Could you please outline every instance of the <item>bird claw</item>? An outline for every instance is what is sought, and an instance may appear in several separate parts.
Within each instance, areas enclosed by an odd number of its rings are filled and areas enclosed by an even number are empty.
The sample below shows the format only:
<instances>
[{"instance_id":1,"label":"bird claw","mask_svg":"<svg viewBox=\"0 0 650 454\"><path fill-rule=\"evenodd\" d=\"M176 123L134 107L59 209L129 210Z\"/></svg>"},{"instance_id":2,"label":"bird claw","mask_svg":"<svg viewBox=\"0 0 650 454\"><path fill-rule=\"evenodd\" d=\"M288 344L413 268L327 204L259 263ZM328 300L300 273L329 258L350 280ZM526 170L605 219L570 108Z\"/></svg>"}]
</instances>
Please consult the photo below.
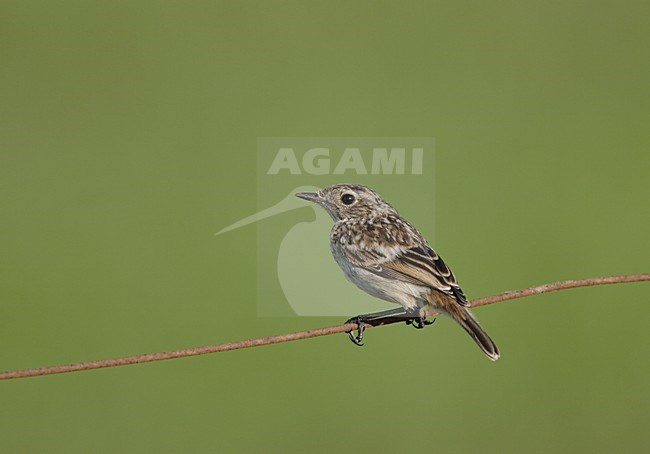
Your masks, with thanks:
<instances>
[{"instance_id":1,"label":"bird claw","mask_svg":"<svg viewBox=\"0 0 650 454\"><path fill-rule=\"evenodd\" d=\"M418 329L422 329L426 326L428 326L434 324L436 319L434 317L434 319L430 321L425 318L421 317L416 317L414 318L406 321L407 326L408 325L412 325L414 328Z\"/></svg>"},{"instance_id":2,"label":"bird claw","mask_svg":"<svg viewBox=\"0 0 650 454\"><path fill-rule=\"evenodd\" d=\"M354 335L353 330L347 332L351 341L356 345L360 347L364 345L362 341L363 339L363 334L365 330L365 322L358 317L353 317L344 323L347 324L352 323L357 324L357 336Z\"/></svg>"}]
</instances>

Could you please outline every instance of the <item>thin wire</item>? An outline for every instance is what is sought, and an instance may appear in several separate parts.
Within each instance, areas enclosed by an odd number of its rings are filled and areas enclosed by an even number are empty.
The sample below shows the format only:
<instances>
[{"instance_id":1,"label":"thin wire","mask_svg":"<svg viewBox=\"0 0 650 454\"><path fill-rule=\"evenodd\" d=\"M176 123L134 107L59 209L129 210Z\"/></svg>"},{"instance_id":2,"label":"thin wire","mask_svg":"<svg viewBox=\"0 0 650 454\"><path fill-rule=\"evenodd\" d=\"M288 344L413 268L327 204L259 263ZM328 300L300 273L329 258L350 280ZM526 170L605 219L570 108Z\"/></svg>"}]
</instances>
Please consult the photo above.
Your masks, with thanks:
<instances>
[{"instance_id":1,"label":"thin wire","mask_svg":"<svg viewBox=\"0 0 650 454\"><path fill-rule=\"evenodd\" d=\"M62 365L0 372L0 380L4 380L56 374L158 361L261 346L346 332L356 329L357 325L353 322L348 324L338 325L290 333L212 345L161 352L115 358L98 360ZM600 277L556 282L523 289L508 291L495 295L472 300L471 307L477 307L495 303L553 291L573 288L608 284L650 281L650 273ZM368 322L365 327L373 327Z\"/></svg>"}]
</instances>

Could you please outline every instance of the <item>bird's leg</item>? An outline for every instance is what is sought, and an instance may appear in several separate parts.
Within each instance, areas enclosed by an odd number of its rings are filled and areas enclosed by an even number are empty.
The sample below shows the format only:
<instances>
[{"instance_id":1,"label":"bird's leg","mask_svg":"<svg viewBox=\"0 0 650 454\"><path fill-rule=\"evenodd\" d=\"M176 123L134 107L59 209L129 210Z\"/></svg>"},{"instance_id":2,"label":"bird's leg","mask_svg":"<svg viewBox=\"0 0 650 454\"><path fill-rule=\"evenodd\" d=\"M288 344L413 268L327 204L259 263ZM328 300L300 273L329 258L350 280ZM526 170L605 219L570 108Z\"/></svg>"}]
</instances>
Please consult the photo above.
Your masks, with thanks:
<instances>
[{"instance_id":1,"label":"bird's leg","mask_svg":"<svg viewBox=\"0 0 650 454\"><path fill-rule=\"evenodd\" d=\"M347 332L351 341L358 346L363 346L362 341L366 323L376 326L383 324L393 323L399 321L404 320L406 324L411 325L417 329L422 329L426 326L431 325L436 321L435 317L432 321L427 320L426 315L423 317L420 309L411 309L398 308L367 314L362 314L355 317L351 318L344 323L352 323L357 324L357 335L355 336L352 331Z\"/></svg>"},{"instance_id":2,"label":"bird's leg","mask_svg":"<svg viewBox=\"0 0 650 454\"><path fill-rule=\"evenodd\" d=\"M358 346L363 346L362 340L365 329L365 323L367 322L374 326L396 319L401 319L408 315L407 311L402 308L398 308L367 314L361 314L346 321L345 324L352 323L357 324L357 336L354 336L353 331L348 332L351 341Z\"/></svg>"}]
</instances>

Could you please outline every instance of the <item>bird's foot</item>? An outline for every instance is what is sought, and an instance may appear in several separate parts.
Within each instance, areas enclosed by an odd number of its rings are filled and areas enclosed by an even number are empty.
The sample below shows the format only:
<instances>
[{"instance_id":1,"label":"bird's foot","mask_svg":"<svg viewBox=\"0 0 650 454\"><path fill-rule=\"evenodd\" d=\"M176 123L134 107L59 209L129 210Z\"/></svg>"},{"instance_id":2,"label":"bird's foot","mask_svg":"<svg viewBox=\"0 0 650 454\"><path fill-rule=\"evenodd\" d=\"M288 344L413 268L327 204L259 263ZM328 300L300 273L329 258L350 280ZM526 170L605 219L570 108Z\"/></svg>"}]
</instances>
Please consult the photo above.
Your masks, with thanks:
<instances>
[{"instance_id":1,"label":"bird's foot","mask_svg":"<svg viewBox=\"0 0 650 454\"><path fill-rule=\"evenodd\" d=\"M425 318L421 317L415 317L404 322L408 325L412 325L414 328L418 329L422 329L426 326L434 324L436 320L434 317L434 319L430 321Z\"/></svg>"},{"instance_id":2,"label":"bird's foot","mask_svg":"<svg viewBox=\"0 0 650 454\"><path fill-rule=\"evenodd\" d=\"M363 334L365 330L365 325L364 321L361 316L357 316L349 319L344 323L347 324L352 323L357 324L357 335L355 336L353 330L347 332L351 341L358 346L363 346L362 339L363 341Z\"/></svg>"}]
</instances>

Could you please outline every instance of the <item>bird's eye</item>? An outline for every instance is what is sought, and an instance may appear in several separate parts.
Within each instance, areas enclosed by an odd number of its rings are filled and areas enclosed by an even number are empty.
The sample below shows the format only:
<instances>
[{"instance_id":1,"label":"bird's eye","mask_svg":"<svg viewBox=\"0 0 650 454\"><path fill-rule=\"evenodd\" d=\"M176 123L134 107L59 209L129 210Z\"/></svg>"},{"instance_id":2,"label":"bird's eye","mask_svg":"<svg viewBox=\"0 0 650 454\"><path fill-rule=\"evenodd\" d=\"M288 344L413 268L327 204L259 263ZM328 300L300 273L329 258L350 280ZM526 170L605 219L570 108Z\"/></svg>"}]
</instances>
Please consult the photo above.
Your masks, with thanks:
<instances>
[{"instance_id":1,"label":"bird's eye","mask_svg":"<svg viewBox=\"0 0 650 454\"><path fill-rule=\"evenodd\" d=\"M341 197L341 201L346 205L350 205L355 202L355 197L351 194L345 194Z\"/></svg>"}]
</instances>

